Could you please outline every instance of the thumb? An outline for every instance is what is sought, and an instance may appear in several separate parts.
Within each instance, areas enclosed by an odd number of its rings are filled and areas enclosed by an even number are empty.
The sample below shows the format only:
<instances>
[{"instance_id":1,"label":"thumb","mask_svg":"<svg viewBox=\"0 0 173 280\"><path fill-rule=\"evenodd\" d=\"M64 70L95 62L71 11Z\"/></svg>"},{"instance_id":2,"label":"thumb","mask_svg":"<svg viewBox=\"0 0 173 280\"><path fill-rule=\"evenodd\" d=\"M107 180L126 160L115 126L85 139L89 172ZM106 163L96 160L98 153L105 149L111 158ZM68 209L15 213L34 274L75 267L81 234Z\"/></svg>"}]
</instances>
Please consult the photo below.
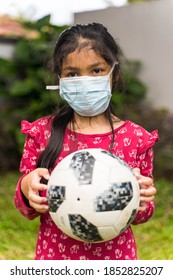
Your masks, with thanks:
<instances>
[{"instance_id":1,"label":"thumb","mask_svg":"<svg viewBox=\"0 0 173 280\"><path fill-rule=\"evenodd\" d=\"M137 168L133 168L132 170L134 174L137 178L139 178L141 174L140 173L140 169L136 167Z\"/></svg>"}]
</instances>

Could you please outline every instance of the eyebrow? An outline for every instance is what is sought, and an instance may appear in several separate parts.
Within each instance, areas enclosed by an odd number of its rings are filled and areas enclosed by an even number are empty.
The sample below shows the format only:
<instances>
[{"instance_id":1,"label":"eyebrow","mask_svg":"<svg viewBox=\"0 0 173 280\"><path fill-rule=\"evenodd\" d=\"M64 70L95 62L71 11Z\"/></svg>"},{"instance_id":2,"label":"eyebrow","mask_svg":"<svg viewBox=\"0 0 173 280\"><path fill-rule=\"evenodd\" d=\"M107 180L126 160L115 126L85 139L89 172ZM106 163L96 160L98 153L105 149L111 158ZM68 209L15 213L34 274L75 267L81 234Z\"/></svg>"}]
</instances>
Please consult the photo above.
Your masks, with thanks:
<instances>
[{"instance_id":1,"label":"eyebrow","mask_svg":"<svg viewBox=\"0 0 173 280\"><path fill-rule=\"evenodd\" d=\"M90 68L90 69L96 67L97 67L103 64L103 65L107 65L106 64L105 62L99 62L92 64L87 67ZM66 68L65 66L63 70L74 70L72 71L76 70L80 70L80 68L71 66L66 66Z\"/></svg>"},{"instance_id":2,"label":"eyebrow","mask_svg":"<svg viewBox=\"0 0 173 280\"><path fill-rule=\"evenodd\" d=\"M79 68L77 67L67 66L62 69L64 70L79 70Z\"/></svg>"}]
</instances>

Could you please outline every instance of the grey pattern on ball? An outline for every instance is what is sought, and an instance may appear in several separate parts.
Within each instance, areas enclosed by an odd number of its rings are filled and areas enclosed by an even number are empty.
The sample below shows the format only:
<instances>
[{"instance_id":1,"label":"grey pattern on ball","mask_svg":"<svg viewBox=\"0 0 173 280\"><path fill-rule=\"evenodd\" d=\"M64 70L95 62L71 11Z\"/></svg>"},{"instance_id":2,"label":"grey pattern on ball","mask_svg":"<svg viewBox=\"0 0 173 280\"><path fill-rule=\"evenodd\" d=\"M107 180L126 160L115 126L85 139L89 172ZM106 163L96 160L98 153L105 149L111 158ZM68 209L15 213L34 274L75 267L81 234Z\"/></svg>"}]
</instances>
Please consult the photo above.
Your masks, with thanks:
<instances>
[{"instance_id":1,"label":"grey pattern on ball","mask_svg":"<svg viewBox=\"0 0 173 280\"><path fill-rule=\"evenodd\" d=\"M65 187L63 186L50 185L49 189L48 190L47 196L48 200L49 211L52 212L56 212L62 203L64 202L65 198Z\"/></svg>"},{"instance_id":2,"label":"grey pattern on ball","mask_svg":"<svg viewBox=\"0 0 173 280\"><path fill-rule=\"evenodd\" d=\"M69 220L72 231L75 236L86 242L98 242L103 240L98 231L97 227L95 226L84 218L84 217L78 214L69 214Z\"/></svg>"},{"instance_id":3,"label":"grey pattern on ball","mask_svg":"<svg viewBox=\"0 0 173 280\"><path fill-rule=\"evenodd\" d=\"M98 212L108 211L123 210L128 204L132 198L133 196L133 188L131 182L124 182L122 183L113 183L111 186L98 196L96 197L95 204L95 211Z\"/></svg>"},{"instance_id":4,"label":"grey pattern on ball","mask_svg":"<svg viewBox=\"0 0 173 280\"><path fill-rule=\"evenodd\" d=\"M74 174L78 181L79 185L91 184L92 183L93 169L95 161L95 159L89 152L84 150L85 151L80 152L76 152L72 158L70 163L70 167L73 171Z\"/></svg>"}]
</instances>

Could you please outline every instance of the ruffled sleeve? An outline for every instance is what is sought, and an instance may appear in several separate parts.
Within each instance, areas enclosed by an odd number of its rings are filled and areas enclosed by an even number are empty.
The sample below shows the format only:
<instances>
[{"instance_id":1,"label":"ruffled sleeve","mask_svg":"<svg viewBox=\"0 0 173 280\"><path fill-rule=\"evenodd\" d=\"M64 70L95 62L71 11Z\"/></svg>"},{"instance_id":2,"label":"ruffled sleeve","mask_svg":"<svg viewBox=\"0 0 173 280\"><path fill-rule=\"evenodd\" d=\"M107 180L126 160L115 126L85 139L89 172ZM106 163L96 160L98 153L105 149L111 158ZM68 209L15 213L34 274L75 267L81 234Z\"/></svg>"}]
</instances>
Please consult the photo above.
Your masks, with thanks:
<instances>
[{"instance_id":1,"label":"ruffled sleeve","mask_svg":"<svg viewBox=\"0 0 173 280\"><path fill-rule=\"evenodd\" d=\"M142 138L139 138L137 146L138 148L138 152L136 160L137 164L137 167L139 167L142 175L152 177L153 171L153 166L154 152L153 147L158 140L159 139L157 130L156 130L152 132L144 131L143 136Z\"/></svg>"},{"instance_id":2,"label":"ruffled sleeve","mask_svg":"<svg viewBox=\"0 0 173 280\"><path fill-rule=\"evenodd\" d=\"M154 144L158 141L159 137L158 134L158 130L154 130L153 132L149 132L145 131L144 138L143 140L140 139L138 143L139 148L139 152L142 153L146 151L148 149L154 146Z\"/></svg>"},{"instance_id":3,"label":"ruffled sleeve","mask_svg":"<svg viewBox=\"0 0 173 280\"><path fill-rule=\"evenodd\" d=\"M39 136L40 130L40 129L37 123L31 123L25 120L24 119L21 123L21 133L24 134L31 136L29 137L33 137L35 138Z\"/></svg>"},{"instance_id":4,"label":"ruffled sleeve","mask_svg":"<svg viewBox=\"0 0 173 280\"><path fill-rule=\"evenodd\" d=\"M154 154L153 147L158 140L159 140L158 131L156 130L152 132L145 131L143 134L143 138L138 140L138 148L139 146L137 160L137 165L140 169L142 175L144 176L153 177L153 164ZM135 225L147 222L153 215L155 208L154 202L148 202L147 205L146 210L142 212L140 211L139 210L133 222L133 225Z\"/></svg>"},{"instance_id":5,"label":"ruffled sleeve","mask_svg":"<svg viewBox=\"0 0 173 280\"><path fill-rule=\"evenodd\" d=\"M23 153L20 166L20 171L23 173L28 173L33 170L34 170L37 164L37 161L42 151L44 151L50 137L50 132L49 119L47 118L43 118L31 123L25 120L22 121L21 126L21 133L26 135L26 139L25 141Z\"/></svg>"},{"instance_id":6,"label":"ruffled sleeve","mask_svg":"<svg viewBox=\"0 0 173 280\"><path fill-rule=\"evenodd\" d=\"M33 170L35 169L39 155L41 150L40 133L40 127L36 124L38 123L30 123L27 121L22 121L21 128L21 133L26 135L26 138L24 146L23 153L20 165L20 171L23 173L27 174Z\"/></svg>"},{"instance_id":7,"label":"ruffled sleeve","mask_svg":"<svg viewBox=\"0 0 173 280\"><path fill-rule=\"evenodd\" d=\"M31 123L25 120L22 121L21 126L21 133L26 135L26 140L25 140L23 152L20 164L20 172L24 174L22 176L19 180L17 184L16 189L14 201L17 208L20 212L23 215L29 219L32 219L39 215L35 210L31 208L26 204L26 200L23 195L21 191L21 182L22 178L36 168L38 159L40 155L40 153L44 150L50 136L50 130L48 125L49 121L48 118L43 118Z\"/></svg>"}]
</instances>

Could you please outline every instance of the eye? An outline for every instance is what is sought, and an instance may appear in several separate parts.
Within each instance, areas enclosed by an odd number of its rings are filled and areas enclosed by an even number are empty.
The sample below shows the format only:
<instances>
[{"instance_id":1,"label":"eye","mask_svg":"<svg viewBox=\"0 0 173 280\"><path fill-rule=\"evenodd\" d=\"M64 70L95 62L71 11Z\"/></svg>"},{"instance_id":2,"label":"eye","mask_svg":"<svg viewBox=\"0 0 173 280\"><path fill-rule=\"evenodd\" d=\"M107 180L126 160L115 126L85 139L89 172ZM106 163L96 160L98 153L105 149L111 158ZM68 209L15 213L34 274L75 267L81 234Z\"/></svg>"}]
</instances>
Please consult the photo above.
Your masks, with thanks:
<instances>
[{"instance_id":1,"label":"eye","mask_svg":"<svg viewBox=\"0 0 173 280\"><path fill-rule=\"evenodd\" d=\"M69 74L68 72L66 76L69 77L77 77L78 75L78 74L74 72L70 72Z\"/></svg>"},{"instance_id":2,"label":"eye","mask_svg":"<svg viewBox=\"0 0 173 280\"><path fill-rule=\"evenodd\" d=\"M99 68L95 68L97 69L93 69L92 73L93 71L93 74L97 74L95 75L100 74L101 74L103 70Z\"/></svg>"}]
</instances>

